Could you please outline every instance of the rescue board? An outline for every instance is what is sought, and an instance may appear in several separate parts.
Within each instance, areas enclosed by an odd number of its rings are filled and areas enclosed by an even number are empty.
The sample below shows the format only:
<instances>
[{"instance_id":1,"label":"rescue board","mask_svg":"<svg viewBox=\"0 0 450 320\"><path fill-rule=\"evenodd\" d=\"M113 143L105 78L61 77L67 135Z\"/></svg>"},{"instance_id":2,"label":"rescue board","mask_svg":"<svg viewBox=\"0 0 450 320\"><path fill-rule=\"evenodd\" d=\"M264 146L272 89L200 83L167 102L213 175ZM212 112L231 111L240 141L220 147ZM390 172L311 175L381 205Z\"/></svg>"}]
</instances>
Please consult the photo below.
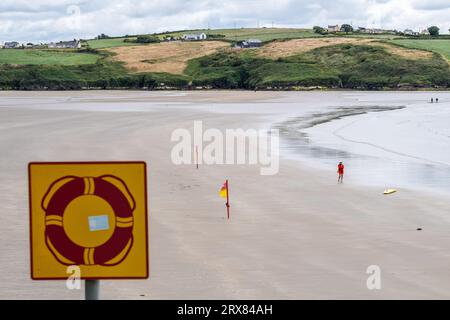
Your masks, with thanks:
<instances>
[{"instance_id":1,"label":"rescue board","mask_svg":"<svg viewBox=\"0 0 450 320\"><path fill-rule=\"evenodd\" d=\"M397 192L397 190L395 189L387 189L384 191L384 195L389 195Z\"/></svg>"}]
</instances>

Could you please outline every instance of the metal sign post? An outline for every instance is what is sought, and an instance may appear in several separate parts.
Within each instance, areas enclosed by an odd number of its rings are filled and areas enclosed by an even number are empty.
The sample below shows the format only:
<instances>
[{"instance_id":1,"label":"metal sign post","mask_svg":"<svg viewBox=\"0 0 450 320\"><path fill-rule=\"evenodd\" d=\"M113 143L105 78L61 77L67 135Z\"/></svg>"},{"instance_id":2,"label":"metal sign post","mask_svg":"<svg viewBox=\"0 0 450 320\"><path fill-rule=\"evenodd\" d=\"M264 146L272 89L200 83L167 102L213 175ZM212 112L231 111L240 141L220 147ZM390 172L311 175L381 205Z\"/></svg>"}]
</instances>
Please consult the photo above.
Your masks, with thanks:
<instances>
[{"instance_id":1,"label":"metal sign post","mask_svg":"<svg viewBox=\"0 0 450 320\"><path fill-rule=\"evenodd\" d=\"M85 283L85 300L99 300L100 298L100 280L86 280Z\"/></svg>"}]
</instances>

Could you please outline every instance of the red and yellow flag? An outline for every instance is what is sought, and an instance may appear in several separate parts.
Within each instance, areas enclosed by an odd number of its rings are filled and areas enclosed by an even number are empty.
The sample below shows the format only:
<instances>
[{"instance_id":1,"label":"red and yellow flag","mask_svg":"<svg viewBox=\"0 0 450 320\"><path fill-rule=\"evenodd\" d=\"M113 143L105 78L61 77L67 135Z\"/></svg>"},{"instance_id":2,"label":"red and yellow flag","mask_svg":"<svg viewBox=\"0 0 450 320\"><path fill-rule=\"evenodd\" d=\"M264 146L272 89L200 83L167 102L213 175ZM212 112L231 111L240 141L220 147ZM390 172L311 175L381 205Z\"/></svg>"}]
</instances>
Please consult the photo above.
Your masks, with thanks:
<instances>
[{"instance_id":1,"label":"red and yellow flag","mask_svg":"<svg viewBox=\"0 0 450 320\"><path fill-rule=\"evenodd\" d=\"M219 192L219 195L223 198L227 198L228 191L227 184L226 182L225 182Z\"/></svg>"}]
</instances>

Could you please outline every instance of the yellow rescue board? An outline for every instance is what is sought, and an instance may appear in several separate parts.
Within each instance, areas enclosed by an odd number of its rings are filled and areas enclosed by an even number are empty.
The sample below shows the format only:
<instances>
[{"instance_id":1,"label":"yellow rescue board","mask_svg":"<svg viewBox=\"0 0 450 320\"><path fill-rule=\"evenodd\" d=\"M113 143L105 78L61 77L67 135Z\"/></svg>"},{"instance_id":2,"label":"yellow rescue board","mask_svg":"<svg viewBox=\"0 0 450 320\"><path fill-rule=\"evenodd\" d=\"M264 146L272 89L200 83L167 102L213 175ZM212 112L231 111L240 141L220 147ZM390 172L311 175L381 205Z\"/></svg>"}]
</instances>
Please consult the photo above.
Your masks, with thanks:
<instances>
[{"instance_id":1,"label":"yellow rescue board","mask_svg":"<svg viewBox=\"0 0 450 320\"><path fill-rule=\"evenodd\" d=\"M395 189L388 189L384 191L384 195L389 195L397 192L397 190Z\"/></svg>"}]
</instances>

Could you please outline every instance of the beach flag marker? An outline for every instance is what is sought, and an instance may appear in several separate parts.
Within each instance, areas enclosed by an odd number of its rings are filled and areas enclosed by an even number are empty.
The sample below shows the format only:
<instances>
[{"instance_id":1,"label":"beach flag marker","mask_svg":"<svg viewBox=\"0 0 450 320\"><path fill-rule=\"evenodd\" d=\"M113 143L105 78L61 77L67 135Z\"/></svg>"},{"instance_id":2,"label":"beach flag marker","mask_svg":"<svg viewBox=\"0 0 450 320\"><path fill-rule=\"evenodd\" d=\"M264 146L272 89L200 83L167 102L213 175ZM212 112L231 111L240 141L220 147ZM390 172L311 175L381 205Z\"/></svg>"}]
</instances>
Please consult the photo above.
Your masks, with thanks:
<instances>
[{"instance_id":1,"label":"beach flag marker","mask_svg":"<svg viewBox=\"0 0 450 320\"><path fill-rule=\"evenodd\" d=\"M226 198L227 216L228 221L230 218L230 211L229 194L229 184L227 179L224 184L220 190L219 194L222 198Z\"/></svg>"}]
</instances>

